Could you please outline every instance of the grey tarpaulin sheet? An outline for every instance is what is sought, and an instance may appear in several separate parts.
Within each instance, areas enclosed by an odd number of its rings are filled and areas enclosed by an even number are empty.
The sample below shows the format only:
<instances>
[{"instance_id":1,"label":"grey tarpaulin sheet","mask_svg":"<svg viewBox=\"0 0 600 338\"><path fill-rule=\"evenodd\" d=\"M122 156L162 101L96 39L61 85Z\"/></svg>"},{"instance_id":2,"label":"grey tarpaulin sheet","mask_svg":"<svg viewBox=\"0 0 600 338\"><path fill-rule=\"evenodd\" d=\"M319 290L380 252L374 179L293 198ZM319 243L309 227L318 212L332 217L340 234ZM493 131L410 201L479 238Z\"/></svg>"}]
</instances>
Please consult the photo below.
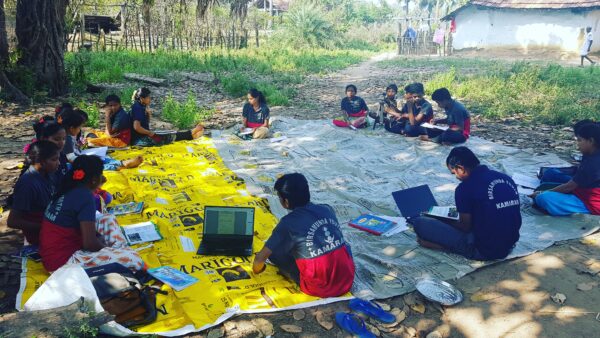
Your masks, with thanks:
<instances>
[{"instance_id":1,"label":"grey tarpaulin sheet","mask_svg":"<svg viewBox=\"0 0 600 338\"><path fill-rule=\"evenodd\" d=\"M483 262L471 261L456 255L428 250L418 246L412 230L389 237L375 236L346 226L347 222L363 213L381 214L397 216L398 210L391 195L393 191L428 183L440 205L454 205L454 189L458 182L445 167L445 159L451 148L387 133L383 130L353 130L335 127L328 121L311 121L282 118L277 120L274 129L288 138L280 142L265 140L242 141L227 131L215 137L216 146L228 167L245 180L250 192L268 198L273 213L279 218L285 214L272 188L278 175L291 172L300 172L306 176L310 185L312 202L330 204L335 210L346 239L351 245L357 270L353 291L354 296L373 298L386 298L413 291L416 278L426 276L434 276L445 280L458 278L483 266ZM531 208L530 198L521 196L523 221L520 239L509 258L527 255L551 246L554 242L586 236L599 228L600 217L581 215L566 217L549 217ZM466 144L474 151L483 163L497 170L510 174L517 173L534 175L541 165L568 165L553 154L539 155L472 137Z\"/></svg>"}]
</instances>

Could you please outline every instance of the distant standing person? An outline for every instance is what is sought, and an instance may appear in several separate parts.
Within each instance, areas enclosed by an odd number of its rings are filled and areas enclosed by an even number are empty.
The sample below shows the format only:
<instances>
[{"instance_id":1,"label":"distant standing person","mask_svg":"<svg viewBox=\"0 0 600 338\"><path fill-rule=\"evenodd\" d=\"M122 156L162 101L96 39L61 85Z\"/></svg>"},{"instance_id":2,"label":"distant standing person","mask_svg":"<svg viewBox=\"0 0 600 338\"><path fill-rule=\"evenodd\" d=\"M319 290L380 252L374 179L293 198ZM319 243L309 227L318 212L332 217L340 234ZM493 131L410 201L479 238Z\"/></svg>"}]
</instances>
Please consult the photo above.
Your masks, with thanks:
<instances>
[{"instance_id":1,"label":"distant standing person","mask_svg":"<svg viewBox=\"0 0 600 338\"><path fill-rule=\"evenodd\" d=\"M593 42L592 27L587 27L584 42L582 46L580 54L581 58L581 67L584 67L583 66L584 59L586 59L593 65L596 63L590 59L588 55L589 51L590 53L591 47Z\"/></svg>"},{"instance_id":2,"label":"distant standing person","mask_svg":"<svg viewBox=\"0 0 600 338\"><path fill-rule=\"evenodd\" d=\"M248 102L244 105L242 114L243 120L243 124L242 129L249 128L253 129L252 136L255 139L263 139L269 137L269 129L270 111L267 105L265 96L262 92L252 87L247 94L247 98Z\"/></svg>"}]
</instances>

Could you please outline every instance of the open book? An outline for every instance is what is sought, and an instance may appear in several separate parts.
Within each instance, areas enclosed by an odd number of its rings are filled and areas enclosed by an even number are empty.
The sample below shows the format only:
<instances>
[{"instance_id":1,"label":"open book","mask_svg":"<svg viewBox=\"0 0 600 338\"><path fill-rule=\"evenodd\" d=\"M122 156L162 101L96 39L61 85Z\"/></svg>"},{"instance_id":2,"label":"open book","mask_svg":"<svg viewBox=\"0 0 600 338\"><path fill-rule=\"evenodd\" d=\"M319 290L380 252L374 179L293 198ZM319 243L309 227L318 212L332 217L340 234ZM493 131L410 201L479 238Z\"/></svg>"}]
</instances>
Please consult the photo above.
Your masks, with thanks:
<instances>
[{"instance_id":1,"label":"open book","mask_svg":"<svg viewBox=\"0 0 600 338\"><path fill-rule=\"evenodd\" d=\"M423 215L444 220L459 220L459 215L455 206L433 206L428 211L423 213Z\"/></svg>"},{"instance_id":2,"label":"open book","mask_svg":"<svg viewBox=\"0 0 600 338\"><path fill-rule=\"evenodd\" d=\"M149 221L147 222L139 223L122 227L124 234L129 245L133 245L148 242L157 241L162 239L161 235L158 231L155 224Z\"/></svg>"},{"instance_id":3,"label":"open book","mask_svg":"<svg viewBox=\"0 0 600 338\"><path fill-rule=\"evenodd\" d=\"M448 126L444 126L434 125L427 122L421 124L422 127L432 129L438 129L444 131L448 129L449 128Z\"/></svg>"}]
</instances>

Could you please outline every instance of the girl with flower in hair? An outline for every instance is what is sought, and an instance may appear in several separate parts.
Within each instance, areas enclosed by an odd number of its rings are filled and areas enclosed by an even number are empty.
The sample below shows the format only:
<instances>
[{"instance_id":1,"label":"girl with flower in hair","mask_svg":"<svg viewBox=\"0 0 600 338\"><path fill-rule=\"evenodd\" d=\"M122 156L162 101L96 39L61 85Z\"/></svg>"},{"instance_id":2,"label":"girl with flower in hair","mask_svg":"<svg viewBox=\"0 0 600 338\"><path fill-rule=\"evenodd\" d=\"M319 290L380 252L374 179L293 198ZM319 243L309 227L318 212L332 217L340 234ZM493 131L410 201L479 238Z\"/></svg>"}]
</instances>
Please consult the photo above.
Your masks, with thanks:
<instances>
[{"instance_id":1,"label":"girl with flower in hair","mask_svg":"<svg viewBox=\"0 0 600 338\"><path fill-rule=\"evenodd\" d=\"M113 215L104 215L97 219L96 204L93 193L101 186L103 178L103 164L101 159L95 156L80 155L76 158L71 169L67 173L56 196L50 203L44 214L40 236L40 253L44 267L51 272L68 263L80 264L84 267L91 267L113 263L118 263L132 270L141 270L145 264L136 252L128 247L116 220Z\"/></svg>"}]
</instances>

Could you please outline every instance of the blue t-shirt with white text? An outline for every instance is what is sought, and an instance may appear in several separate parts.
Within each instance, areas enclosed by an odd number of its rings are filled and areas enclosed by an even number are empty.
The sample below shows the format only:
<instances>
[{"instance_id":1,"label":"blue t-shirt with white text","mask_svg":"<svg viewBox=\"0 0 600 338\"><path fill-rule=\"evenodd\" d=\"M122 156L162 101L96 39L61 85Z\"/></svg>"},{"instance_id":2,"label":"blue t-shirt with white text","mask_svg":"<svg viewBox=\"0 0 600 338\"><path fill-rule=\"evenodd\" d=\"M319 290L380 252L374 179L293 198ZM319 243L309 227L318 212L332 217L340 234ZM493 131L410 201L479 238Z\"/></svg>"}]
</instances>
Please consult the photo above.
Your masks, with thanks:
<instances>
[{"instance_id":1,"label":"blue t-shirt with white text","mask_svg":"<svg viewBox=\"0 0 600 338\"><path fill-rule=\"evenodd\" d=\"M455 192L456 209L460 213L471 214L472 230L475 240L475 248L487 259L497 259L506 257L519 238L519 232L521 225L520 200L517 188L512 178L504 174L490 169L484 165L480 165L472 170L468 178L459 184Z\"/></svg>"}]
</instances>

